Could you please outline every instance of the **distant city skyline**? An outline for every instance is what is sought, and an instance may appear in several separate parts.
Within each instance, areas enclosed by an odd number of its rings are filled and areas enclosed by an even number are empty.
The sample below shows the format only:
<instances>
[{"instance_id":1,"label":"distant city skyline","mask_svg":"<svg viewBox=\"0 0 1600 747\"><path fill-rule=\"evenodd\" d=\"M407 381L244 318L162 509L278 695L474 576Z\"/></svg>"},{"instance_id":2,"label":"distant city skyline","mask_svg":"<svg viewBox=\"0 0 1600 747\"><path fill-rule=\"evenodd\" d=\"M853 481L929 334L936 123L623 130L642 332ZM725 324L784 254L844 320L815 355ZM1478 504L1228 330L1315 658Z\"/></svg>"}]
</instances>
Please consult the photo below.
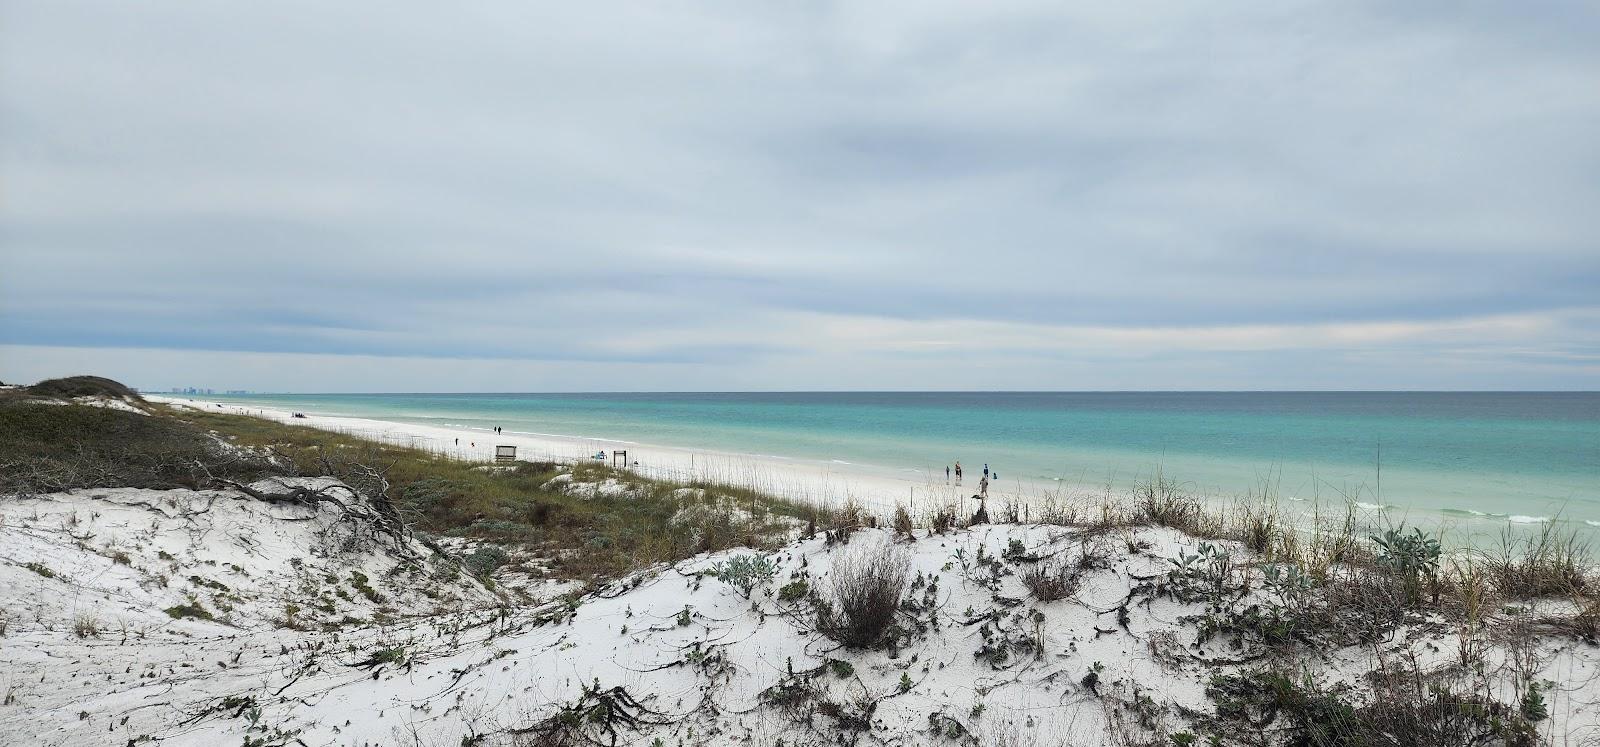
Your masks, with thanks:
<instances>
[{"instance_id":1,"label":"distant city skyline","mask_svg":"<svg viewBox=\"0 0 1600 747\"><path fill-rule=\"evenodd\" d=\"M1386 3L672 5L481 3L453 9L415 3L119 4L6 0L0 17L0 381L100 373L155 392L189 381L264 392L468 391L1597 389L1600 373L1600 6Z\"/></svg>"}]
</instances>

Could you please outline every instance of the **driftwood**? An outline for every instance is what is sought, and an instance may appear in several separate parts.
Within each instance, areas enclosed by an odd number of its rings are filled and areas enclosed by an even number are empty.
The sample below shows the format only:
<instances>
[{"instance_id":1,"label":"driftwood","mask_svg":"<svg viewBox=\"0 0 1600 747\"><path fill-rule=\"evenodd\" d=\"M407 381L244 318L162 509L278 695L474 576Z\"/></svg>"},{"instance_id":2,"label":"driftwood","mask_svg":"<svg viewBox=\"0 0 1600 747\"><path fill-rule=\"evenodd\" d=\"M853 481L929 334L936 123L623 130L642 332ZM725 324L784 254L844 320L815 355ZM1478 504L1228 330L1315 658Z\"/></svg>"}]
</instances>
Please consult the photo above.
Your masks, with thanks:
<instances>
[{"instance_id":1,"label":"driftwood","mask_svg":"<svg viewBox=\"0 0 1600 747\"><path fill-rule=\"evenodd\" d=\"M621 686L602 690L597 681L593 687L585 686L581 698L573 704L560 707L556 713L528 727L509 730L511 734L531 739L533 745L561 745L586 744L607 747L615 747L624 731L637 733L642 726L661 725L660 715L641 704Z\"/></svg>"},{"instance_id":2,"label":"driftwood","mask_svg":"<svg viewBox=\"0 0 1600 747\"><path fill-rule=\"evenodd\" d=\"M314 489L303 486L291 486L278 483L282 491L267 491L228 479L212 477L209 485L235 490L259 501L270 504L303 506L318 509L324 504L334 506L343 519L392 539L396 548L410 555L408 547L410 534L405 524L386 497L367 497L348 485L337 483ZM371 472L381 480L381 473ZM346 498L341 500L339 493L345 494Z\"/></svg>"}]
</instances>

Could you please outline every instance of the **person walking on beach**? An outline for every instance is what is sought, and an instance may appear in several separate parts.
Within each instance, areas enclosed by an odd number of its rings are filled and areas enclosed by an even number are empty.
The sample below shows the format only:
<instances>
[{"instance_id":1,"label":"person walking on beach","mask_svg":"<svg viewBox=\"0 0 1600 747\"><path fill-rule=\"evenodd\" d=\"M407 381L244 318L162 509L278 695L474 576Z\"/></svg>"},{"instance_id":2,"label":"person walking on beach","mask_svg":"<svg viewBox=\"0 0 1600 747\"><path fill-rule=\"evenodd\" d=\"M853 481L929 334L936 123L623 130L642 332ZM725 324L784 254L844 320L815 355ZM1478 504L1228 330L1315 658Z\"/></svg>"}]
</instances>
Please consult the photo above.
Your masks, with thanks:
<instances>
[{"instance_id":1,"label":"person walking on beach","mask_svg":"<svg viewBox=\"0 0 1600 747\"><path fill-rule=\"evenodd\" d=\"M948 464L945 468L947 485L950 481L951 475L951 469Z\"/></svg>"},{"instance_id":2,"label":"person walking on beach","mask_svg":"<svg viewBox=\"0 0 1600 747\"><path fill-rule=\"evenodd\" d=\"M454 440L454 444L455 446L459 446L459 438L455 438Z\"/></svg>"},{"instance_id":3,"label":"person walking on beach","mask_svg":"<svg viewBox=\"0 0 1600 747\"><path fill-rule=\"evenodd\" d=\"M983 475L986 479L990 473L989 466L986 462L983 466Z\"/></svg>"},{"instance_id":4,"label":"person walking on beach","mask_svg":"<svg viewBox=\"0 0 1600 747\"><path fill-rule=\"evenodd\" d=\"M954 470L955 484L960 485L962 481L963 471L962 467L959 461L955 462Z\"/></svg>"},{"instance_id":5,"label":"person walking on beach","mask_svg":"<svg viewBox=\"0 0 1600 747\"><path fill-rule=\"evenodd\" d=\"M980 495L982 498L986 498L989 484L989 480L986 474L980 481L979 485L980 491Z\"/></svg>"}]
</instances>

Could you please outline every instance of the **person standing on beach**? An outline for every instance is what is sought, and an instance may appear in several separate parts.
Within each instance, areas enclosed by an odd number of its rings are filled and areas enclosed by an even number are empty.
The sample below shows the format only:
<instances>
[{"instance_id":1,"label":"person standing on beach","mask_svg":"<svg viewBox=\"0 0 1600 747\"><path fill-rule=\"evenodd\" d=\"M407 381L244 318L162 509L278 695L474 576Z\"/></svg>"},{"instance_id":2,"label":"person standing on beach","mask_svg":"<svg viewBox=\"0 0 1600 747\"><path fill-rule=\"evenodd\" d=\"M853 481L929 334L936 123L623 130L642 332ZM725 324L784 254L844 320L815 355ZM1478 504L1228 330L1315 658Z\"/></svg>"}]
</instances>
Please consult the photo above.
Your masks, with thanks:
<instances>
[{"instance_id":1,"label":"person standing on beach","mask_svg":"<svg viewBox=\"0 0 1600 747\"><path fill-rule=\"evenodd\" d=\"M945 466L946 478L947 483L951 482L950 481L951 475L951 469L949 465Z\"/></svg>"},{"instance_id":2,"label":"person standing on beach","mask_svg":"<svg viewBox=\"0 0 1600 747\"><path fill-rule=\"evenodd\" d=\"M959 461L956 461L954 468L955 483L959 485L961 484L963 473L962 467Z\"/></svg>"},{"instance_id":3,"label":"person standing on beach","mask_svg":"<svg viewBox=\"0 0 1600 747\"><path fill-rule=\"evenodd\" d=\"M980 496L986 499L988 490L989 480L986 474L980 481L979 485L980 489Z\"/></svg>"},{"instance_id":4,"label":"person standing on beach","mask_svg":"<svg viewBox=\"0 0 1600 747\"><path fill-rule=\"evenodd\" d=\"M989 476L990 471L987 462L983 466L983 475L985 479Z\"/></svg>"}]
</instances>

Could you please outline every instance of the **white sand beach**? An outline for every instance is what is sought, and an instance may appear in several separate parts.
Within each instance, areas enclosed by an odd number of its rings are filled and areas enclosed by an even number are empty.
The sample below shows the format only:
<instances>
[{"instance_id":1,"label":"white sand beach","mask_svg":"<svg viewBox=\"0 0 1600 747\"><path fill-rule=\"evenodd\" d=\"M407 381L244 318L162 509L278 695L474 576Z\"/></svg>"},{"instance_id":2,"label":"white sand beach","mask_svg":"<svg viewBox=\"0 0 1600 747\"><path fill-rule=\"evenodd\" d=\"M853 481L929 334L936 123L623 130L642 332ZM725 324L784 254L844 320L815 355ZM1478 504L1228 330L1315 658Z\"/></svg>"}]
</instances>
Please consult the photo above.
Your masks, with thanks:
<instances>
[{"instance_id":1,"label":"white sand beach","mask_svg":"<svg viewBox=\"0 0 1600 747\"><path fill-rule=\"evenodd\" d=\"M518 460L569 463L592 461L602 451L609 465L617 448L627 451L628 468L645 477L678 482L703 481L753 489L777 496L834 507L852 500L885 517L891 514L898 503L913 511L945 506L978 494L981 474L969 466L961 484L947 483L942 475L877 470L860 465L667 446L613 440L508 431L499 434L482 427L444 427L298 411L302 418L287 410L249 406L219 400L151 394L146 399L174 406L258 417L268 420L322 429L438 453L458 459L493 461L496 445L516 446ZM989 498L1027 503L1066 491L1091 492L1091 487L1008 479L989 485Z\"/></svg>"}]
</instances>

